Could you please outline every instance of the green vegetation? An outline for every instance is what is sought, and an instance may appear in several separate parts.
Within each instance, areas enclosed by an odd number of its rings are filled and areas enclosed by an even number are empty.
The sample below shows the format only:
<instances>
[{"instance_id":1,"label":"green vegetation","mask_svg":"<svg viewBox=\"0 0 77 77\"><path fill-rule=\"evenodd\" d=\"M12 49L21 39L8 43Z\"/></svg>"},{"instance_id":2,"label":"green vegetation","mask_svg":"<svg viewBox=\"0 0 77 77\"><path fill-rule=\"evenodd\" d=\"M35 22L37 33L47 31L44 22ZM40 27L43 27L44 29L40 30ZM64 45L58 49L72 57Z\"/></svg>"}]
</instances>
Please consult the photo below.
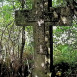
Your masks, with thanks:
<instances>
[{"instance_id":1,"label":"green vegetation","mask_svg":"<svg viewBox=\"0 0 77 77\"><path fill-rule=\"evenodd\" d=\"M63 27L56 27L56 28L53 33L54 41L54 51L53 49L54 56L53 54L54 60L54 64L64 61L62 62L68 62L70 64L75 63L73 64L77 63L76 56L77 58L77 47L76 43L77 45L76 41L77 43L76 37L77 39L77 33L76 29L77 29L75 22L74 25L70 27L66 26L68 27L61 26Z\"/></svg>"},{"instance_id":2,"label":"green vegetation","mask_svg":"<svg viewBox=\"0 0 77 77\"><path fill-rule=\"evenodd\" d=\"M2 0L0 2L1 5L0 5L0 42L1 42L2 46L5 46L3 48L4 51L6 50L6 52L9 51L9 53L7 53L7 54L11 53L12 54L11 51L13 51L13 53L15 53L15 54L17 53L20 52L20 49L19 48L21 47L21 40L23 39L21 37L22 36L21 32L22 32L22 27L18 26L15 25L15 11L16 9L21 9L21 2L19 0L15 0L16 1L12 0L10 1L10 0L5 0L4 1ZM25 28L26 35L25 38L26 38L26 41L25 41L26 43L25 44L24 52L26 52L26 51L30 51L30 53L33 53L34 50L33 50L33 28L29 26ZM31 8L31 0L27 0L27 8L29 9L29 8ZM9 48L11 51L9 51ZM8 41L8 40L10 40ZM26 7L25 7L26 8Z\"/></svg>"},{"instance_id":3,"label":"green vegetation","mask_svg":"<svg viewBox=\"0 0 77 77\"><path fill-rule=\"evenodd\" d=\"M65 75L63 76L66 77L73 74L73 73L76 74L77 68L76 69L77 63L77 26L75 22L73 23L74 25L69 27L68 25L67 27L61 26L62 27L57 26L55 30L54 28L53 35L53 43L54 41L53 46L53 60L54 62L53 63L55 67L56 70L54 71L62 69L63 71L65 67L65 70L67 68L69 69L64 72L61 72ZM66 66L68 65L64 65L66 64L68 64L69 67ZM62 63L66 63L63 65ZM61 66L62 65L64 66ZM58 67L60 68L57 68Z\"/></svg>"}]
</instances>

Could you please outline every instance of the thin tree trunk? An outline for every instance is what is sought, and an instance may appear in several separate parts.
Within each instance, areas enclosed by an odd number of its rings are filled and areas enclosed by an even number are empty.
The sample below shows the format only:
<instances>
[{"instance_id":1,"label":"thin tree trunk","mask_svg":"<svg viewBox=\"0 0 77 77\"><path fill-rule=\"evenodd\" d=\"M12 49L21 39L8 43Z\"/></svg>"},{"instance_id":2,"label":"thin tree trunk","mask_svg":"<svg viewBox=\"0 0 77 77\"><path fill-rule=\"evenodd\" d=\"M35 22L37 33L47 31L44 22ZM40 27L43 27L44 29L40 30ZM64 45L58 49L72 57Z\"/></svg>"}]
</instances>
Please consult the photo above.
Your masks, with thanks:
<instances>
[{"instance_id":1,"label":"thin tree trunk","mask_svg":"<svg viewBox=\"0 0 77 77\"><path fill-rule=\"evenodd\" d=\"M13 47L13 56L15 54L14 49L14 44Z\"/></svg>"},{"instance_id":2,"label":"thin tree trunk","mask_svg":"<svg viewBox=\"0 0 77 77\"><path fill-rule=\"evenodd\" d=\"M25 42L25 26L23 26L22 31L22 44L20 54L20 60L22 64L22 59L23 53Z\"/></svg>"},{"instance_id":3,"label":"thin tree trunk","mask_svg":"<svg viewBox=\"0 0 77 77\"><path fill-rule=\"evenodd\" d=\"M22 44L20 52L20 64L21 62L20 74L22 77L22 60L24 48L25 42L25 26L23 26L22 31Z\"/></svg>"},{"instance_id":4,"label":"thin tree trunk","mask_svg":"<svg viewBox=\"0 0 77 77\"><path fill-rule=\"evenodd\" d=\"M18 45L18 50L17 55L19 59L19 44ZM19 38L18 41L19 42Z\"/></svg>"}]
</instances>

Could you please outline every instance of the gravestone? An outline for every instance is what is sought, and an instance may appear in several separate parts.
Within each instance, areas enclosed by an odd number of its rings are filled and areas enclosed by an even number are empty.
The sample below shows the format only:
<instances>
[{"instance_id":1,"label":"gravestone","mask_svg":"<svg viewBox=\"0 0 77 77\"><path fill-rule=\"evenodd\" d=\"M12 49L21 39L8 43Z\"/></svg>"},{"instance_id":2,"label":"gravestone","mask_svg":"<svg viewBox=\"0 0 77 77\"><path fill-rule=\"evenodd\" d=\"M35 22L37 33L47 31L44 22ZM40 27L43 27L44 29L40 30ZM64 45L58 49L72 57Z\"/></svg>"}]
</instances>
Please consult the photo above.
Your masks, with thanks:
<instances>
[{"instance_id":1,"label":"gravestone","mask_svg":"<svg viewBox=\"0 0 77 77\"><path fill-rule=\"evenodd\" d=\"M45 66L47 62L45 58L48 57L48 61L50 57L50 53L52 56L51 52L52 54L52 48L49 46L53 46L49 43L52 43L53 45L53 41L50 39L53 37L48 35L53 31L50 31L49 33L49 28L53 29L52 28L52 26L71 26L72 24L73 12L71 8L69 7L71 6L59 7L55 8L51 6L52 2L51 0L32 0L34 1L33 8L30 10L16 10L15 13L15 17L16 25L19 26L33 26L34 38L34 44L35 42L34 49L35 49L34 56L34 61L35 59L34 65L33 76L31 77L50 77L47 75L48 74L46 73L51 71L47 70ZM51 66L47 66L48 69ZM51 62L52 64L52 61ZM46 70L48 71L45 71Z\"/></svg>"}]
</instances>

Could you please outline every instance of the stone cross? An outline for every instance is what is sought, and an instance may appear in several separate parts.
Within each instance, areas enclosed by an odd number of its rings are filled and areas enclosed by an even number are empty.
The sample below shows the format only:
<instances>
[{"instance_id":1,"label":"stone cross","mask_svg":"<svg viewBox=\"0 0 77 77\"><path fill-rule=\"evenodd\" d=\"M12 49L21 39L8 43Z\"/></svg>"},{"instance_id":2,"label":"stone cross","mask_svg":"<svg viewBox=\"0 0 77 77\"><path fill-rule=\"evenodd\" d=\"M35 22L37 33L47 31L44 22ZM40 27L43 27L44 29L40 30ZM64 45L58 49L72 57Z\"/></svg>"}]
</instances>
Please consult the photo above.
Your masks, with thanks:
<instances>
[{"instance_id":1,"label":"stone cross","mask_svg":"<svg viewBox=\"0 0 77 77\"><path fill-rule=\"evenodd\" d=\"M46 70L45 66L46 64L44 63L47 63L47 59L45 59L46 54L48 56L46 57L50 57L48 55L53 52L50 50L52 50L50 46L52 45L49 43L53 43L54 42L50 42L49 39L50 38L52 38L49 35L50 32L51 34L51 30L49 33L49 26L71 26L72 24L72 16L73 14L71 9L68 5L68 8L67 6L63 7L59 7L55 8L50 5L52 5L52 1L50 0L33 0L34 2L32 3L34 3L31 10L16 10L15 13L15 17L16 25L19 26L33 26L34 38L34 44L35 42L34 49L35 49L34 56L35 54L34 58L35 56L34 60L35 60L34 66L33 75L32 77L50 77L47 75L47 71L44 70Z\"/></svg>"}]
</instances>

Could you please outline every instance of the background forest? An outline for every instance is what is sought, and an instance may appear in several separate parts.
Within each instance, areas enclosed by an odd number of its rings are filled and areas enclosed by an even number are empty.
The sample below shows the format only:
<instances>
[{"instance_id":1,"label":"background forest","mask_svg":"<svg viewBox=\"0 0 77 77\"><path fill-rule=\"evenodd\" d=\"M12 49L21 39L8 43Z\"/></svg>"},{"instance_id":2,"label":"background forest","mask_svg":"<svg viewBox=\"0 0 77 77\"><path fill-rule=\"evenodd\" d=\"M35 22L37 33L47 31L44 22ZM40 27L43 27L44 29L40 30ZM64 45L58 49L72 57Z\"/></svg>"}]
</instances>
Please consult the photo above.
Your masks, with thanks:
<instances>
[{"instance_id":1,"label":"background forest","mask_svg":"<svg viewBox=\"0 0 77 77\"><path fill-rule=\"evenodd\" d=\"M56 71L56 76L57 76L61 77L61 75L64 75L62 77L71 77L77 76L76 73L77 75L77 18L75 15L73 18L72 26L53 26L53 63L55 71L54 69L55 73ZM56 0L53 1L53 5L54 7L58 6L56 7L61 6L62 6L63 3L64 5L63 4L64 7L66 3L59 0L55 3ZM61 1L61 2L58 3L58 1ZM71 0L70 1L71 3Z\"/></svg>"},{"instance_id":2,"label":"background forest","mask_svg":"<svg viewBox=\"0 0 77 77\"><path fill-rule=\"evenodd\" d=\"M22 42L22 27L18 26L15 25L15 10L21 9L21 5L19 1L17 0L16 1L12 0L0 0L0 44L2 48L1 50L2 50L5 58L8 54L9 55L15 54L18 58L19 56L20 50ZM25 41L24 52L33 53L33 31L32 27L26 27L25 30L25 38L26 40ZM31 7L30 1L28 0L27 2L28 6L25 7L28 7L29 10Z\"/></svg>"},{"instance_id":3,"label":"background forest","mask_svg":"<svg viewBox=\"0 0 77 77\"><path fill-rule=\"evenodd\" d=\"M18 71L21 72L20 69L21 71L21 67L23 64L23 70L25 70L24 73L25 71L24 77L25 77L29 74L27 73L30 72L29 69L29 67L30 69L29 64L34 62L31 60L33 59L34 47L33 48L34 43L33 36L33 28L31 26L25 27L24 26L24 31L22 26L16 26L15 21L15 10L19 10L22 9L21 4L22 3L18 0L0 0L0 77L12 77L13 74L13 77L19 77L22 75L18 74ZM30 9L32 8L32 5L31 0L27 0L26 3L28 5L25 5L25 8ZM23 33L24 32L25 41L23 42L25 42L23 50L22 49ZM20 58L22 61L22 63L20 63Z\"/></svg>"},{"instance_id":4,"label":"background forest","mask_svg":"<svg viewBox=\"0 0 77 77\"><path fill-rule=\"evenodd\" d=\"M0 61L2 60L6 62L7 66L9 66L9 62L13 60L13 59L18 61L18 58L20 58L21 53L20 51L22 47L22 38L23 34L22 36L23 27L21 26L16 26L15 21L15 10L20 10L22 9L21 5L21 1L19 0L0 0ZM72 24L74 25L70 27L68 26L53 26L53 61L54 61L53 63L55 67L55 69L57 69L56 66L59 64L63 63L68 64L64 66L68 66L68 72L66 72L66 75L68 75L73 72L72 71L71 69L74 68L74 69L77 74L77 69L75 68L77 65L77 17L75 16L74 15L74 19ZM23 52L23 58L24 64L27 63L27 59L28 61L28 63L33 63L32 59L34 58L34 45L33 34L33 30L32 26L26 26L25 29L25 44ZM65 4L63 0L51 0L53 1L52 3L53 7L57 7L62 5L65 6L66 2ZM31 9L32 7L32 0L26 0L25 7L24 9Z\"/></svg>"}]
</instances>

